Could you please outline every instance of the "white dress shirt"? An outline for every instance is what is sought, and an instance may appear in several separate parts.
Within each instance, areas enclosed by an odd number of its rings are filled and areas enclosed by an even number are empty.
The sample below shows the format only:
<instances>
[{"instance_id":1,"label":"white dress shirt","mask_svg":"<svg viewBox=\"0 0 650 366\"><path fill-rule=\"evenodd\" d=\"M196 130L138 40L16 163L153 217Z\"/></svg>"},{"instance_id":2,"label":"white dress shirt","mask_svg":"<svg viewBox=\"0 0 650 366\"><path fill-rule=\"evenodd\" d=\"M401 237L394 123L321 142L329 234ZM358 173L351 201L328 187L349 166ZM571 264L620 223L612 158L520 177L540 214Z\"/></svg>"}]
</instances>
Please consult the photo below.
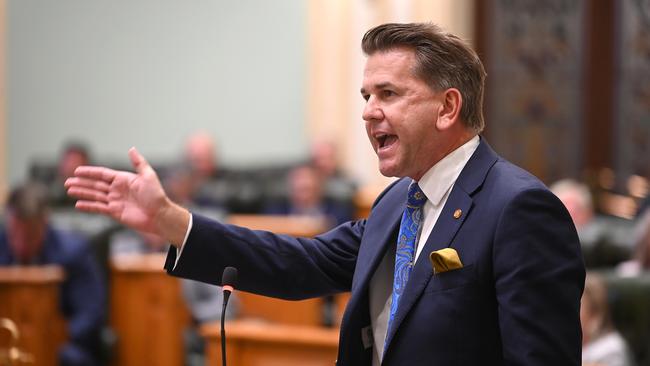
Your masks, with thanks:
<instances>
[{"instance_id":1,"label":"white dress shirt","mask_svg":"<svg viewBox=\"0 0 650 366\"><path fill-rule=\"evenodd\" d=\"M415 255L416 262L449 196L452 187L466 164L479 145L480 138L476 136L446 156L426 172L418 182L419 186L427 197L427 201L423 208L423 219L418 236ZM374 346L372 366L379 366L382 358L391 304L396 244L390 246L390 247L376 271L371 280L369 293L370 299L370 312Z\"/></svg>"}]
</instances>

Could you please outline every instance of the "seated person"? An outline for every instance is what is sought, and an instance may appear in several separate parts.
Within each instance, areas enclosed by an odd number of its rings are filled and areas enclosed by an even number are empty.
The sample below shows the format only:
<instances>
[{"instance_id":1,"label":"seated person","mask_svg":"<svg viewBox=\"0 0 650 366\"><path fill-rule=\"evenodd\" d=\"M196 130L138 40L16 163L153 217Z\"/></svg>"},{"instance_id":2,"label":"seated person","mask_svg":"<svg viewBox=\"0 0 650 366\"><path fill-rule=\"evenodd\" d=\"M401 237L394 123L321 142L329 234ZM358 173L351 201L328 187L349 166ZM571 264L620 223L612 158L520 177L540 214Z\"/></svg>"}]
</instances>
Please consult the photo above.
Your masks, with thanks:
<instances>
[{"instance_id":1,"label":"seated person","mask_svg":"<svg viewBox=\"0 0 650 366\"><path fill-rule=\"evenodd\" d=\"M318 173L322 182L323 188L323 196L330 200L333 200L353 206L353 199L357 189L355 182L343 173L339 166L337 153L338 149L333 141L325 139L319 139L312 142L310 153L310 163Z\"/></svg>"},{"instance_id":2,"label":"seated person","mask_svg":"<svg viewBox=\"0 0 650 366\"><path fill-rule=\"evenodd\" d=\"M632 357L626 342L620 334L614 327L611 318L608 300L606 284L600 276L594 273L587 273L584 290L581 301L580 315L583 335L582 361L584 366L629 366L634 365Z\"/></svg>"},{"instance_id":3,"label":"seated person","mask_svg":"<svg viewBox=\"0 0 650 366\"><path fill-rule=\"evenodd\" d=\"M328 225L332 227L351 220L353 217L353 210L351 206L324 197L321 177L316 169L311 165L300 165L290 171L288 177L288 197L286 201L272 203L267 206L264 212L268 214L297 215L304 216L321 217L328 220Z\"/></svg>"},{"instance_id":4,"label":"seated person","mask_svg":"<svg viewBox=\"0 0 650 366\"><path fill-rule=\"evenodd\" d=\"M561 179L550 186L551 191L560 199L567 209L576 228L582 247L585 263L588 268L603 267L612 267L628 259L631 251L630 242L631 221L600 215L596 215L593 204L593 200L590 190L586 184L570 179Z\"/></svg>"},{"instance_id":5,"label":"seated person","mask_svg":"<svg viewBox=\"0 0 650 366\"><path fill-rule=\"evenodd\" d=\"M76 142L70 142L65 145L63 150L58 159L56 170L56 175L49 185L51 204L56 207L64 206L69 207L74 206L74 201L68 197L63 186L63 182L68 178L74 176L74 171L78 166L85 165L89 165L91 161L89 151L84 144Z\"/></svg>"},{"instance_id":6,"label":"seated person","mask_svg":"<svg viewBox=\"0 0 650 366\"><path fill-rule=\"evenodd\" d=\"M101 344L100 337L106 316L105 301L105 284L91 251L83 240L69 233L55 229L48 224L48 189L40 184L30 183L12 190L7 202L6 225L0 229L0 265L59 265L65 270L65 278L60 291L61 310L67 322L68 343L63 346L59 353L60 364L65 366L88 365L98 365Z\"/></svg>"},{"instance_id":7,"label":"seated person","mask_svg":"<svg viewBox=\"0 0 650 366\"><path fill-rule=\"evenodd\" d=\"M308 216L326 220L326 225L330 228L352 220L354 211L353 206L339 200L335 200L325 196L323 192L323 177L313 165L304 164L293 168L288 175L288 197L287 201L269 204L264 211L268 214L274 214ZM336 304L333 296L327 296L323 298L321 322L324 326L332 326L337 323Z\"/></svg>"},{"instance_id":8,"label":"seated person","mask_svg":"<svg viewBox=\"0 0 650 366\"><path fill-rule=\"evenodd\" d=\"M215 141L209 133L205 132L198 132L188 137L185 143L184 152L184 161L190 168L197 183L201 184L208 180L215 178L219 174L217 153Z\"/></svg>"}]
</instances>

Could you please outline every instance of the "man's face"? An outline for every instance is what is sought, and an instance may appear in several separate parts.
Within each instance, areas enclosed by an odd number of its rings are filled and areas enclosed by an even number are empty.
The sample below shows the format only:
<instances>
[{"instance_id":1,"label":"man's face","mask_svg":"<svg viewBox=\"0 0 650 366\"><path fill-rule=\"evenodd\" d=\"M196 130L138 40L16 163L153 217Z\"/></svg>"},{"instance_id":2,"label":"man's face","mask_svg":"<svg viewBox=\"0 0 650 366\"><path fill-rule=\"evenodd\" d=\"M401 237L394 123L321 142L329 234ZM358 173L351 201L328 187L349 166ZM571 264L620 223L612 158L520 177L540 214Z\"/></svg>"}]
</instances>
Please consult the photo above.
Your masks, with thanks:
<instances>
[{"instance_id":1,"label":"man's face","mask_svg":"<svg viewBox=\"0 0 650 366\"><path fill-rule=\"evenodd\" d=\"M423 81L415 76L413 71L416 64L415 54L412 50L405 48L398 48L390 51L377 52L368 57L366 64L361 92L366 102L362 117L365 121L368 136L379 161L379 171L386 176L404 177L409 176L417 181L431 167L444 156L439 143L441 137L436 128L436 122L443 106L444 93L435 92Z\"/></svg>"}]
</instances>

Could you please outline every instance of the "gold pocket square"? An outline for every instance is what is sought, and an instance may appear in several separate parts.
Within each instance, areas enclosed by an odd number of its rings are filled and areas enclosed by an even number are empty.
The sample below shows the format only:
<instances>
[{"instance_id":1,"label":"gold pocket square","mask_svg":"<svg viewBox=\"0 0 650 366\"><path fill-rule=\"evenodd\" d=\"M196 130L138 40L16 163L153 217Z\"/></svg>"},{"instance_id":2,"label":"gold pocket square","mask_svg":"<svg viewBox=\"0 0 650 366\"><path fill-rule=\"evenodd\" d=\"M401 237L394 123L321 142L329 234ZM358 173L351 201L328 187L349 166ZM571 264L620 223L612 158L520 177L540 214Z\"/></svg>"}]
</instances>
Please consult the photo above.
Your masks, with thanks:
<instances>
[{"instance_id":1,"label":"gold pocket square","mask_svg":"<svg viewBox=\"0 0 650 366\"><path fill-rule=\"evenodd\" d=\"M463 267L463 265L455 249L451 248L446 248L431 252L429 256L433 269L435 275L436 274L441 273L456 269L459 269Z\"/></svg>"}]
</instances>

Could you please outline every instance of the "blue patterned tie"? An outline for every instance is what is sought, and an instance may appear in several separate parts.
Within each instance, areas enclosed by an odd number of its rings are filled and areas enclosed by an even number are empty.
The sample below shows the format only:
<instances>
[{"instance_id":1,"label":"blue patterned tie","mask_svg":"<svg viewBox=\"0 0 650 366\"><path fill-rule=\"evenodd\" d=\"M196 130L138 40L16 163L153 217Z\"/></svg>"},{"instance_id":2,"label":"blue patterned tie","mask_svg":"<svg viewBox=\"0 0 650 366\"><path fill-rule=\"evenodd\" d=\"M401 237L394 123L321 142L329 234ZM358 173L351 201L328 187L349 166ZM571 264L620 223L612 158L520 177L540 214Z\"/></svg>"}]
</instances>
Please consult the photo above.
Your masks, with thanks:
<instances>
[{"instance_id":1,"label":"blue patterned tie","mask_svg":"<svg viewBox=\"0 0 650 366\"><path fill-rule=\"evenodd\" d=\"M392 323L398 308L400 298L408 281L411 270L414 264L415 254L415 246L418 233L422 218L422 209L427 199L417 183L413 182L409 187L406 210L404 210L400 226L396 252L392 300L390 310L390 314L387 327L387 333L388 335Z\"/></svg>"}]
</instances>

